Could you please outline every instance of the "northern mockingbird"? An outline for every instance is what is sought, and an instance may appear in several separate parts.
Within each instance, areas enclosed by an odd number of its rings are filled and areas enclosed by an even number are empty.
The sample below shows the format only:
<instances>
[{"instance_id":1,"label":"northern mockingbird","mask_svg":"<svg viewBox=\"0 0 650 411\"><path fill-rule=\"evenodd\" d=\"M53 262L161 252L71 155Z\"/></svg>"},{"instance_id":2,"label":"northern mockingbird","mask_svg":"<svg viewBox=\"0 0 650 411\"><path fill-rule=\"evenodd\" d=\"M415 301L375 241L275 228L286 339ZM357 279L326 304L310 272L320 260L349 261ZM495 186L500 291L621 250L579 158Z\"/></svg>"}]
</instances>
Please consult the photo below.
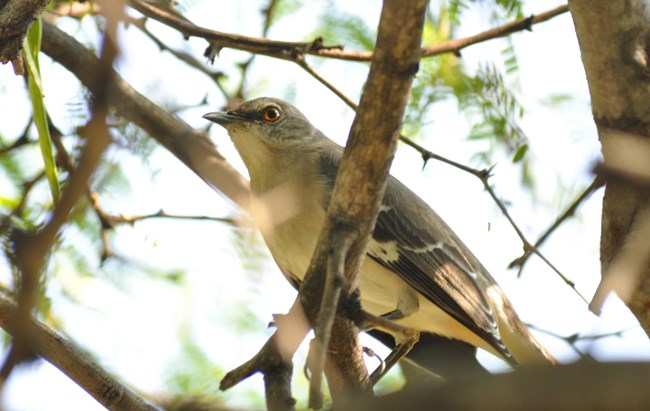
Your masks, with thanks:
<instances>
[{"instance_id":1,"label":"northern mockingbird","mask_svg":"<svg viewBox=\"0 0 650 411\"><path fill-rule=\"evenodd\" d=\"M502 290L484 267L440 217L419 197L393 177L389 176L383 201L359 276L360 300L364 310L418 331L432 334L449 343L457 340L486 350L514 365L555 362L553 358L534 338L520 320ZM218 112L206 114L204 118L225 127L250 174L253 216L276 262L287 279L297 288L306 272L325 218L343 149L313 126L301 112L287 102L272 98L259 98L244 103L226 113Z\"/></svg>"}]
</instances>

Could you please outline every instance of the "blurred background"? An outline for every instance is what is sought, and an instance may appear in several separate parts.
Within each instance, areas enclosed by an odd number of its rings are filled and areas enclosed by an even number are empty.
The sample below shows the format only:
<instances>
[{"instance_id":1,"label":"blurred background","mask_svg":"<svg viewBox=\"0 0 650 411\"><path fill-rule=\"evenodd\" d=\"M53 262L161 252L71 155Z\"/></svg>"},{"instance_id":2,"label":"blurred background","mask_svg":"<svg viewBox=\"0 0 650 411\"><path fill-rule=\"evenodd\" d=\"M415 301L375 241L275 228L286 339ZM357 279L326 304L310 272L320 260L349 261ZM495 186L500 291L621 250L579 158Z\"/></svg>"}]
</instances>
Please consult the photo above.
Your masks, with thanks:
<instances>
[{"instance_id":1,"label":"blurred background","mask_svg":"<svg viewBox=\"0 0 650 411\"><path fill-rule=\"evenodd\" d=\"M296 294L280 274L257 232L231 223L243 214L230 200L214 191L172 155L134 125L114 116L111 131L114 141L92 179L91 189L100 201L94 205L87 197L76 207L48 261L37 306L39 319L84 349L100 365L146 397L168 405L190 397L227 408L264 408L262 377L256 375L225 393L217 389L223 375L255 354L274 330L267 327L273 313L287 312ZM456 54L445 54L422 60L402 132L428 150L479 170L493 166L490 184L528 240L534 242L593 182L592 168L601 152L592 116L586 80L570 14L565 13L525 31L473 45ZM600 360L650 359L650 343L635 319L615 296L609 297L599 318L589 312L581 296L590 301L600 280L599 245L602 189L594 191L539 249L560 272L576 284L573 290L541 259L532 255L521 270L507 266L524 252L521 239L475 176L433 159L425 163L417 151L401 143L391 173L426 200L464 240L502 286L524 320L561 363L587 356ZM237 100L272 95L292 102L326 135L344 145L355 113L344 102L295 63L223 48L211 65L203 55L207 41L193 37L187 40L176 30L127 8L130 21L119 28L119 54L113 67L135 89L194 128L207 131L221 153L245 176L246 171L223 128L210 127L201 116ZM180 0L174 9L198 26L224 32L289 41L309 41L321 36L326 44L343 44L346 50L372 50L381 6L381 1L346 2L341 0L220 1ZM53 207L32 117L32 106L24 79L6 65L0 67L0 219L20 228L41 227ZM562 5L557 1L440 1L431 1L423 42L424 46L479 33L490 28ZM104 409L51 364L38 360L18 367L8 381L0 399L4 410ZM78 155L81 142L76 129L88 122L88 92L71 73L41 52L40 65L46 108L72 158ZM93 4L54 2L48 18L88 48L98 49L104 19L101 14L73 12L73 7ZM306 63L354 101L358 101L370 64L309 56ZM16 287L17 275L4 252L0 257L0 286L8 296ZM294 395L305 405L307 383L301 372L306 348L295 357ZM403 383L399 370L393 370L377 390L394 390ZM137 221L103 228L99 212ZM480 360L495 373L508 369L485 352ZM368 337L362 341L385 356L387 351ZM178 58L181 52L200 64L199 70ZM4 352L10 338L3 332Z\"/></svg>"}]
</instances>

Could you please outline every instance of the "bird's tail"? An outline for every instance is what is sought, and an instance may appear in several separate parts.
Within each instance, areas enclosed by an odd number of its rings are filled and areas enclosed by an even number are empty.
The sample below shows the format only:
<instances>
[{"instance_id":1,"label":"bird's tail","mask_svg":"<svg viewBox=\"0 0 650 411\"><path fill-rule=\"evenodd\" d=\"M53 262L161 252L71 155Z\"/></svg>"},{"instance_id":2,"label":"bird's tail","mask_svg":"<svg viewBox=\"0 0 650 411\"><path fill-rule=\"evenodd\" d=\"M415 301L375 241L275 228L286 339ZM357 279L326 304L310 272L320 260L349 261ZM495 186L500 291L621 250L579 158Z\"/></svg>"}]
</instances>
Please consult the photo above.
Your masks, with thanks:
<instances>
[{"instance_id":1,"label":"bird's tail","mask_svg":"<svg viewBox=\"0 0 650 411\"><path fill-rule=\"evenodd\" d=\"M497 313L501 338L505 345L519 365L526 366L557 364L557 361L550 352L545 349L535 338L519 318L511 304L501 289L497 286L489 289L488 291L492 296L491 300L496 306Z\"/></svg>"}]
</instances>

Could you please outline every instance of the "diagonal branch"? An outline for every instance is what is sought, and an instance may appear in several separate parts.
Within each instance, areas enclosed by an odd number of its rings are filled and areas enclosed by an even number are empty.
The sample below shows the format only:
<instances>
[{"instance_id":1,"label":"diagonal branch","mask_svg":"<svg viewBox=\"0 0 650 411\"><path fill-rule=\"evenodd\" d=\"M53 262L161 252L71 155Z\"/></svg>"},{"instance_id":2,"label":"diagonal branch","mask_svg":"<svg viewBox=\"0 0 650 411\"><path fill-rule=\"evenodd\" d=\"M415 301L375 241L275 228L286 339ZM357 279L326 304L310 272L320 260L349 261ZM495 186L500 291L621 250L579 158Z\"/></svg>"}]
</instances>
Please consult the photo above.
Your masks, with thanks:
<instances>
[{"instance_id":1,"label":"diagonal branch","mask_svg":"<svg viewBox=\"0 0 650 411\"><path fill-rule=\"evenodd\" d=\"M477 34L463 38L449 40L439 44L427 46L423 48L423 57L429 57L447 53L459 54L461 50L472 45L512 34L513 33L526 30L531 32L533 25L544 22L569 11L568 5L565 4L542 13L513 21Z\"/></svg>"},{"instance_id":2,"label":"diagonal branch","mask_svg":"<svg viewBox=\"0 0 650 411\"><path fill-rule=\"evenodd\" d=\"M481 182L488 193L513 228L523 245L524 253L532 253L536 255L541 259L578 295L580 299L587 303L586 299L577 289L574 282L567 277L556 267L540 252L538 248L529 241L521 229L513 219L504 203L499 198L489 182L491 169L486 169L478 170L445 158L434 153L422 147L406 137L401 137L401 141L417 150L422 156L425 163L431 159L435 159L460 169L478 178Z\"/></svg>"},{"instance_id":3,"label":"diagonal branch","mask_svg":"<svg viewBox=\"0 0 650 411\"><path fill-rule=\"evenodd\" d=\"M113 410L153 411L157 409L148 403L101 368L87 357L83 351L30 316L28 321L33 331L34 351L64 373L106 408ZM18 330L13 320L18 310L16 304L0 293L0 327L15 336Z\"/></svg>"},{"instance_id":4,"label":"diagonal branch","mask_svg":"<svg viewBox=\"0 0 650 411\"><path fill-rule=\"evenodd\" d=\"M568 219L573 216L581 204L590 197L593 193L604 185L604 177L597 175L592 182L570 205L545 231L537 240L534 244L534 247L538 249L551 235L552 233ZM508 268L512 268L519 267L520 275L531 254L530 252L524 252L524 254L514 260L509 264Z\"/></svg>"},{"instance_id":5,"label":"diagonal branch","mask_svg":"<svg viewBox=\"0 0 650 411\"><path fill-rule=\"evenodd\" d=\"M140 0L129 0L130 5L145 16L152 18L179 31L186 37L192 36L202 38L208 41L217 52L222 48L227 47L287 60L292 60L299 54L308 54L322 57L361 62L371 61L373 57L373 51L346 51L341 45L327 46L323 45L322 39L317 39L311 42L284 42L220 32L200 27L188 21L156 7L154 4ZM533 25L547 21L568 11L568 5L563 5L542 13L519 19L468 37L449 40L442 43L425 47L421 51L421 57L430 57L446 53L458 53L463 49L469 46L501 37L520 31L531 30Z\"/></svg>"},{"instance_id":6,"label":"diagonal branch","mask_svg":"<svg viewBox=\"0 0 650 411\"><path fill-rule=\"evenodd\" d=\"M98 92L92 108L92 118L80 133L87 137L78 166L70 175L66 188L44 227L36 233L30 233L18 230L12 231L11 238L12 251L11 256L12 262L21 274L17 298L18 308L13 319L15 323L23 326L16 328L10 351L0 370L0 386L5 382L15 365L28 358L35 343L30 324L31 313L36 304L38 286L49 254L54 246L56 238L72 210L87 189L89 179L99 163L100 157L111 142L111 137L106 126L106 118L108 111L105 98L106 94L106 86L110 81L112 71L111 67L117 52L115 37L117 25L117 16L122 12L124 5L119 2L112 4L112 15L107 20L107 27L102 43L102 55L97 69L90 81L97 85Z\"/></svg>"},{"instance_id":7,"label":"diagonal branch","mask_svg":"<svg viewBox=\"0 0 650 411\"><path fill-rule=\"evenodd\" d=\"M227 47L283 59L291 59L295 53L308 53L323 49L334 48L341 48L341 46L324 46L321 40L317 39L311 42L294 42L274 41L262 38L256 38L235 34L219 32L201 27L155 6L155 4L139 0L129 0L129 4L136 10L146 16L156 20L178 30L186 37L194 36L202 38L208 41L216 53L222 48Z\"/></svg>"},{"instance_id":8,"label":"diagonal branch","mask_svg":"<svg viewBox=\"0 0 650 411\"><path fill-rule=\"evenodd\" d=\"M217 189L244 210L249 210L249 199L248 182L224 159L204 133L194 130L181 120L158 106L136 91L116 74L107 100L118 114L144 130L183 162L210 186ZM92 83L93 76L99 66L99 61L96 56L73 38L51 24L44 21L42 47L43 51L70 71L92 92L96 91Z\"/></svg>"},{"instance_id":9,"label":"diagonal branch","mask_svg":"<svg viewBox=\"0 0 650 411\"><path fill-rule=\"evenodd\" d=\"M341 291L342 297L352 295L358 271L363 261L369 236L374 225L384 191L386 181L399 135L399 131L414 76L417 72L420 55L420 46L427 0L412 0L406 5L396 0L386 0L383 5L378 31L377 46L357 114L353 123L334 186L326 220L300 292L300 297L310 322L316 325L315 334L322 350L346 354L333 359L345 375L357 376L353 382L357 384L356 395L370 392L369 381L357 340L358 331L353 323L338 317L343 329L331 334L332 342L337 338L339 345L334 349L326 344L331 320L332 312L315 312L319 305L314 302L331 301L336 304L335 294ZM329 287L333 295L323 295L322 283L336 285L336 281L329 277L339 270L337 261L344 261L346 285L339 287ZM318 406L322 400L317 393L310 397L310 407ZM330 380L330 388L340 385ZM336 402L336 390L331 391ZM313 374L319 373L320 369L313 369ZM366 136L376 136L373 140Z\"/></svg>"}]
</instances>

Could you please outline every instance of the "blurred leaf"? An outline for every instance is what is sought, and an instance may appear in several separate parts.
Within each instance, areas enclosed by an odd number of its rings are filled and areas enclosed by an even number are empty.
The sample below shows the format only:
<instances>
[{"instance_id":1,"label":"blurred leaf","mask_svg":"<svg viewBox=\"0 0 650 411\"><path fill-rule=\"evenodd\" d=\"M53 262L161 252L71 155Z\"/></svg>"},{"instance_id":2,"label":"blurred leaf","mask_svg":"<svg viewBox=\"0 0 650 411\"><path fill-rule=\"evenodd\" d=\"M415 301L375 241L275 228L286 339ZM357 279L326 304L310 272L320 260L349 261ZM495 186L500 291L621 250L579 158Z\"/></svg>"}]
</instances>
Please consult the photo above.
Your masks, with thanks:
<instances>
[{"instance_id":1,"label":"blurred leaf","mask_svg":"<svg viewBox=\"0 0 650 411\"><path fill-rule=\"evenodd\" d=\"M527 142L527 137L520 125L519 121L525 112L513 93L507 86L502 75L493 64L480 66L476 75L470 79L468 92L458 96L460 107L471 115L474 110L478 116L478 122L472 125L470 139L494 138L505 146L506 150L510 153L515 153L521 146Z\"/></svg>"},{"instance_id":2,"label":"blurred leaf","mask_svg":"<svg viewBox=\"0 0 650 411\"><path fill-rule=\"evenodd\" d=\"M501 51L503 58L503 62L506 74L511 74L515 73L519 71L519 67L514 45L511 37L507 37L503 40L507 42L506 48Z\"/></svg>"},{"instance_id":3,"label":"blurred leaf","mask_svg":"<svg viewBox=\"0 0 650 411\"><path fill-rule=\"evenodd\" d=\"M523 15L523 4L522 0L494 0L495 4L501 6L506 13L506 17L513 18L521 18Z\"/></svg>"},{"instance_id":4,"label":"blurred leaf","mask_svg":"<svg viewBox=\"0 0 650 411\"><path fill-rule=\"evenodd\" d=\"M542 103L543 104L552 107L557 107L561 105L570 102L575 98L571 94L565 93L561 93L559 94L554 94L547 97Z\"/></svg>"},{"instance_id":5,"label":"blurred leaf","mask_svg":"<svg viewBox=\"0 0 650 411\"><path fill-rule=\"evenodd\" d=\"M463 12L469 8L468 1L474 1L472 0L450 0L447 9L450 21L455 25L460 25L460 18Z\"/></svg>"},{"instance_id":6,"label":"blurred leaf","mask_svg":"<svg viewBox=\"0 0 650 411\"><path fill-rule=\"evenodd\" d=\"M376 29L369 26L365 20L358 16L349 14L341 10L333 9L328 11L319 19L320 24L315 30L312 37L322 37L329 42L345 44L348 48L354 48L362 50L373 50L376 36Z\"/></svg>"},{"instance_id":7,"label":"blurred leaf","mask_svg":"<svg viewBox=\"0 0 650 411\"><path fill-rule=\"evenodd\" d=\"M523 159L528 149L528 144L524 144L519 147L515 153L515 154L512 159L513 163L517 163Z\"/></svg>"},{"instance_id":8,"label":"blurred leaf","mask_svg":"<svg viewBox=\"0 0 650 411\"><path fill-rule=\"evenodd\" d=\"M19 199L11 198L3 196L0 196L0 207L9 209L13 209L19 205L20 201Z\"/></svg>"},{"instance_id":9,"label":"blurred leaf","mask_svg":"<svg viewBox=\"0 0 650 411\"><path fill-rule=\"evenodd\" d=\"M420 128L429 121L426 116L434 104L447 98L452 94L462 93L466 87L468 78L458 56L450 53L446 53L432 58L421 60L418 74L413 85L404 123L405 127L404 132L410 136L416 135ZM447 9L443 7L437 16L431 12L427 13L424 29L423 41L427 44L434 44L446 41L451 37L452 29Z\"/></svg>"},{"instance_id":10,"label":"blurred leaf","mask_svg":"<svg viewBox=\"0 0 650 411\"><path fill-rule=\"evenodd\" d=\"M502 22L505 20L511 20L523 17L523 0L492 0L493 4L499 7L490 7L491 17L493 22ZM470 8L469 3L488 3L484 0L449 0L449 4L447 8L450 20L456 25L460 24L462 14Z\"/></svg>"},{"instance_id":11,"label":"blurred leaf","mask_svg":"<svg viewBox=\"0 0 650 411\"><path fill-rule=\"evenodd\" d=\"M297 11L303 6L302 1L298 0L276 0L272 15L271 16L270 26L274 25L285 16L293 14ZM266 8L266 5L262 11L264 12Z\"/></svg>"},{"instance_id":12,"label":"blurred leaf","mask_svg":"<svg viewBox=\"0 0 650 411\"><path fill-rule=\"evenodd\" d=\"M40 49L42 30L40 18L33 23L28 33L24 42L24 54L28 75L28 88L33 108L33 118L39 134L39 143L44 163L45 171L53 198L56 203L60 195L60 190L55 159L54 157L52 143L48 125L46 111L43 99L43 93L38 56Z\"/></svg>"}]
</instances>

